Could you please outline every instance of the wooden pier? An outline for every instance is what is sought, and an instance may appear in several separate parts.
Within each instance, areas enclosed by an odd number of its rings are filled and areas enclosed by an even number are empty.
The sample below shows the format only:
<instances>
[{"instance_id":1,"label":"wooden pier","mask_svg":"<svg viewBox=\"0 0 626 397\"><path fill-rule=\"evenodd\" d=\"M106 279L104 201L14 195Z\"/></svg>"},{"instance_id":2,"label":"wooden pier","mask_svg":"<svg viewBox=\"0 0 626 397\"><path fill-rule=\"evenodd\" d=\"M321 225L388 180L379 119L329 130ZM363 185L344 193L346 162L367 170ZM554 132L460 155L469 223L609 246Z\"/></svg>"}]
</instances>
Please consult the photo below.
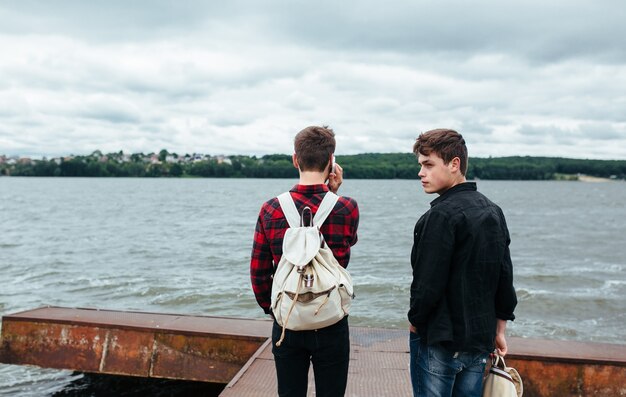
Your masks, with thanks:
<instances>
[{"instance_id":1,"label":"wooden pier","mask_svg":"<svg viewBox=\"0 0 626 397\"><path fill-rule=\"evenodd\" d=\"M257 320L71 308L46 307L3 316L0 346L0 363L30 365L105 374L201 381L226 385L220 397L276 396L275 374L270 340L271 321ZM524 396L626 396L626 345L618 345L518 338L509 338L508 365L517 368L524 381ZM347 396L407 396L411 394L408 366L408 335L406 330L351 327L351 357ZM314 388L311 374L310 391Z\"/></svg>"}]
</instances>

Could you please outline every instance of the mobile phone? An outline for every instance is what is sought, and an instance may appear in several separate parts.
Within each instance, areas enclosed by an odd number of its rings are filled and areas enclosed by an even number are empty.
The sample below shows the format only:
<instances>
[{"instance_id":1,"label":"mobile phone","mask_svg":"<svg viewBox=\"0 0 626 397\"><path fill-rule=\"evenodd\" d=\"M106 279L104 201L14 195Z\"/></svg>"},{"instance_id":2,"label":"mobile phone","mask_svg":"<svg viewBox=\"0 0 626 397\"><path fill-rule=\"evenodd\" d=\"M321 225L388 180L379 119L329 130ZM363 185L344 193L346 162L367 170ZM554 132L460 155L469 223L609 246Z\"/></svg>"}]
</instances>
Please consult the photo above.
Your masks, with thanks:
<instances>
[{"instance_id":1,"label":"mobile phone","mask_svg":"<svg viewBox=\"0 0 626 397\"><path fill-rule=\"evenodd\" d=\"M329 184L330 182L329 183L330 174L335 172L336 168L335 158L334 153L331 158L331 164L330 168L329 173L327 176L326 182Z\"/></svg>"}]
</instances>

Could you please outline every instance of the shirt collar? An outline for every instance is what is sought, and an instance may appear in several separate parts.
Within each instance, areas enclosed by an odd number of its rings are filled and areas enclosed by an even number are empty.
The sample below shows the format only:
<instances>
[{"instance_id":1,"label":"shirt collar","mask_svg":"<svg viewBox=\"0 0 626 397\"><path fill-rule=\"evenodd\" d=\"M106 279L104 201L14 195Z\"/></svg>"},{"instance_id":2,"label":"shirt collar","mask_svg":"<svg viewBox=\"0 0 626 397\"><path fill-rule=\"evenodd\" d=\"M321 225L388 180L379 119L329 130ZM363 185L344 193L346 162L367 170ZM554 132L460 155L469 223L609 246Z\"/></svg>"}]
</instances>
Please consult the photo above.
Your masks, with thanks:
<instances>
[{"instance_id":1,"label":"shirt collar","mask_svg":"<svg viewBox=\"0 0 626 397\"><path fill-rule=\"evenodd\" d=\"M446 191L430 203L431 207L443 201L452 195L458 192L467 191L476 191L477 187L475 182L465 182L454 186Z\"/></svg>"},{"instance_id":2,"label":"shirt collar","mask_svg":"<svg viewBox=\"0 0 626 397\"><path fill-rule=\"evenodd\" d=\"M297 184L289 191L291 192L295 192L303 194L318 194L328 192L329 190L328 186L325 184L307 185Z\"/></svg>"}]
</instances>

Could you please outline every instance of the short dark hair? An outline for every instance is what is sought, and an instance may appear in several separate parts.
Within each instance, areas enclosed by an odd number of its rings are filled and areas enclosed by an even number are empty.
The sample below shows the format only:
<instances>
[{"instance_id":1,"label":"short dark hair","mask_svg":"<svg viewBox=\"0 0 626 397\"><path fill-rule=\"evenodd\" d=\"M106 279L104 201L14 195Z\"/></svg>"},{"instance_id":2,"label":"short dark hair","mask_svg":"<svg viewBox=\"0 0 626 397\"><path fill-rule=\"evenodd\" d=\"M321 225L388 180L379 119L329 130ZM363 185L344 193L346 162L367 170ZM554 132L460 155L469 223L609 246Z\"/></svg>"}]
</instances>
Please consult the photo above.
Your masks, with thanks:
<instances>
[{"instance_id":1,"label":"short dark hair","mask_svg":"<svg viewBox=\"0 0 626 397\"><path fill-rule=\"evenodd\" d=\"M465 141L460 133L454 130L448 129L434 129L420 134L413 147L413 151L417 157L422 154L427 156L434 152L447 164L457 156L460 160L460 170L462 175L466 175L468 160L468 153Z\"/></svg>"},{"instance_id":2,"label":"short dark hair","mask_svg":"<svg viewBox=\"0 0 626 397\"><path fill-rule=\"evenodd\" d=\"M302 171L318 171L322 172L326 169L331 157L334 153L336 145L335 135L332 129L327 126L309 126L298 133L295 138L294 143L295 154L299 165Z\"/></svg>"}]
</instances>

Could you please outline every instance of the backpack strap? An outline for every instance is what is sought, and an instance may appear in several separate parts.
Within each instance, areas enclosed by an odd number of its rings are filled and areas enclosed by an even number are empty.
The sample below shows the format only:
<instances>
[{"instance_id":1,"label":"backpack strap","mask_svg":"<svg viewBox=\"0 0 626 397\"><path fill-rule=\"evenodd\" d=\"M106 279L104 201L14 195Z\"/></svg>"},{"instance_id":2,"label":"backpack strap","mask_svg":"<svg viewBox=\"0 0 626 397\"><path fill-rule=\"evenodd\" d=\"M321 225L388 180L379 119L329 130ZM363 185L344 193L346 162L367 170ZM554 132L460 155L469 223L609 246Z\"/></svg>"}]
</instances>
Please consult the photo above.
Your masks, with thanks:
<instances>
[{"instance_id":1,"label":"backpack strap","mask_svg":"<svg viewBox=\"0 0 626 397\"><path fill-rule=\"evenodd\" d=\"M279 201L280 205L290 227L291 228L296 228L300 226L301 217L296 207L290 192L285 192L278 196L277 197Z\"/></svg>"},{"instance_id":2,"label":"backpack strap","mask_svg":"<svg viewBox=\"0 0 626 397\"><path fill-rule=\"evenodd\" d=\"M330 214L338 200L339 196L329 190L325 195L317 210L313 219L313 225L317 226L321 226L325 221Z\"/></svg>"},{"instance_id":3,"label":"backpack strap","mask_svg":"<svg viewBox=\"0 0 626 397\"><path fill-rule=\"evenodd\" d=\"M291 229L301 226L301 216L296 207L292 197L288 191L278 196L277 197L286 219ZM312 223L316 226L321 226L330 214L339 198L339 196L329 191L325 195L317 210Z\"/></svg>"}]
</instances>

